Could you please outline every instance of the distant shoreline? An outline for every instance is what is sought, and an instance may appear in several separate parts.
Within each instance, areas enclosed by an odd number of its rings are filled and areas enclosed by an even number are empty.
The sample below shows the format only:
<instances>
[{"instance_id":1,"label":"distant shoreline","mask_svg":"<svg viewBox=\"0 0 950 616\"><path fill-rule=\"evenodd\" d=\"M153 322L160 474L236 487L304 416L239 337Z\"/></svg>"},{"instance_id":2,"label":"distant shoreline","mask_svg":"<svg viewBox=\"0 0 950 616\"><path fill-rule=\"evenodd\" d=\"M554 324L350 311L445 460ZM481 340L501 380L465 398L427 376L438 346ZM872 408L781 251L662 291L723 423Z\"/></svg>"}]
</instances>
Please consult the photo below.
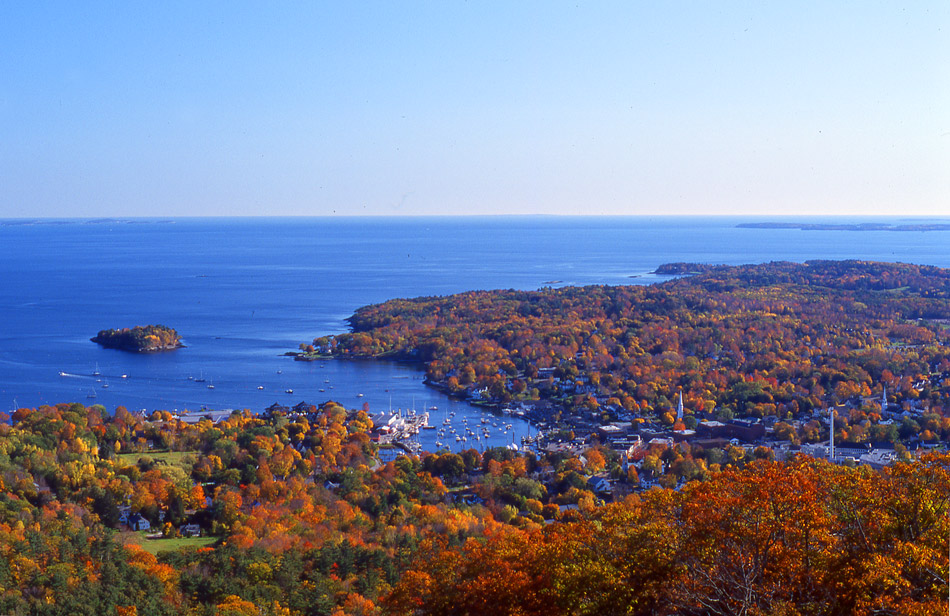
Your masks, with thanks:
<instances>
[{"instance_id":1,"label":"distant shoreline","mask_svg":"<svg viewBox=\"0 0 950 616\"><path fill-rule=\"evenodd\" d=\"M941 231L950 231L950 224L943 223L913 224L896 225L877 223L843 224L776 222L763 222L759 223L741 223L736 225L737 228L764 229L795 229L809 231L815 230L822 231Z\"/></svg>"}]
</instances>

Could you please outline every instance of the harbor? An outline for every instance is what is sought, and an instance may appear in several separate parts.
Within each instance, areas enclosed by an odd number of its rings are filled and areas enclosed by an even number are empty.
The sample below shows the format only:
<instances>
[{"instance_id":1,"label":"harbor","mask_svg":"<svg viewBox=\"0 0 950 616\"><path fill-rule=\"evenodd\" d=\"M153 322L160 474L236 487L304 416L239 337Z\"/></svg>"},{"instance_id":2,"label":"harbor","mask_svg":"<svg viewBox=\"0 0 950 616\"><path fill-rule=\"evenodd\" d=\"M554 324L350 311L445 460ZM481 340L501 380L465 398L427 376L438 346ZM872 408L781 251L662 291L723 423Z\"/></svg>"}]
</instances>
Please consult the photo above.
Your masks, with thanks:
<instances>
[{"instance_id":1,"label":"harbor","mask_svg":"<svg viewBox=\"0 0 950 616\"><path fill-rule=\"evenodd\" d=\"M421 412L399 409L371 416L374 424L373 439L381 445L394 445L413 453L424 451L459 451L467 449L485 450L494 447L504 447L515 450L521 450L535 441L538 436L538 431L522 419L494 413L488 410L478 410L476 414L447 410L439 416L437 412L438 406L429 411Z\"/></svg>"},{"instance_id":2,"label":"harbor","mask_svg":"<svg viewBox=\"0 0 950 616\"><path fill-rule=\"evenodd\" d=\"M435 388L425 385L422 373L414 366L388 362L342 361L296 362L280 355L262 359L256 371L243 366L224 365L212 359L198 363L186 362L184 355L174 356L120 354L112 351L89 363L62 366L56 383L64 390L61 400L101 404L110 412L120 405L139 412L159 410L185 414L198 412L204 416L209 410L246 409L258 414L275 405L291 408L303 403L317 405L332 400L349 409L366 411L373 419L381 445L397 445L409 452L520 447L538 432L514 409L498 410L454 398ZM164 398L165 404L156 404L158 397Z\"/></svg>"}]
</instances>

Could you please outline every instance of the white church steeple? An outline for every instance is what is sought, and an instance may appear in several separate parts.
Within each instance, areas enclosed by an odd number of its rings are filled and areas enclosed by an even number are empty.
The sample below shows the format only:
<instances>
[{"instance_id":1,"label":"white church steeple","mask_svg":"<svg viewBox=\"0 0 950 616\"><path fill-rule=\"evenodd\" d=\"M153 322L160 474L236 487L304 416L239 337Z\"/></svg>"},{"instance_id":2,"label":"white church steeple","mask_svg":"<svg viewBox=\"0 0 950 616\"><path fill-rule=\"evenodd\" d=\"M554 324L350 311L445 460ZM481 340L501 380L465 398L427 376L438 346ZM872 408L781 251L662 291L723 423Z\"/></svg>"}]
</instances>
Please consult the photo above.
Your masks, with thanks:
<instances>
[{"instance_id":1,"label":"white church steeple","mask_svg":"<svg viewBox=\"0 0 950 616\"><path fill-rule=\"evenodd\" d=\"M829 407L829 462L835 462L835 452L834 433L835 427L834 425L835 411L833 407Z\"/></svg>"}]
</instances>

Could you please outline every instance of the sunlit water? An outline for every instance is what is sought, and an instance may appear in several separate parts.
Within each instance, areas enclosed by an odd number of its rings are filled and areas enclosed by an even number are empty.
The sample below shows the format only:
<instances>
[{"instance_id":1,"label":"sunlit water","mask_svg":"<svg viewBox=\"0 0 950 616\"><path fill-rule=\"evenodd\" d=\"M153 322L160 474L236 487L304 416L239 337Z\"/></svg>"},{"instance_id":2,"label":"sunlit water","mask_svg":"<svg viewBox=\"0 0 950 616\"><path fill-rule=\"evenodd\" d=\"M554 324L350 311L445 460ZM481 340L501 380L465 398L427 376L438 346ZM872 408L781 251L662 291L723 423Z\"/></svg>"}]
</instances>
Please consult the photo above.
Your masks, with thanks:
<instances>
[{"instance_id":1,"label":"sunlit water","mask_svg":"<svg viewBox=\"0 0 950 616\"><path fill-rule=\"evenodd\" d=\"M490 426L490 439L463 443L428 429L419 436L425 448L434 449L436 439L453 448L507 444L532 431L524 421L492 416L482 425L483 411L423 385L420 366L364 361L296 362L282 354L317 336L347 331L345 319L359 306L396 297L449 294L466 290L595 284L643 284L659 280L650 273L661 263L680 261L737 264L769 261L854 258L950 266L949 232L823 231L740 229L735 218L518 218L438 219L206 219L18 225L0 224L0 410L65 401L143 409L247 408L257 413L271 404L319 403L332 399L350 408L431 410L432 424L440 426L450 411L457 429L465 417L471 425ZM173 352L139 355L104 349L88 340L101 329L153 323L175 327L188 347Z\"/></svg>"}]
</instances>

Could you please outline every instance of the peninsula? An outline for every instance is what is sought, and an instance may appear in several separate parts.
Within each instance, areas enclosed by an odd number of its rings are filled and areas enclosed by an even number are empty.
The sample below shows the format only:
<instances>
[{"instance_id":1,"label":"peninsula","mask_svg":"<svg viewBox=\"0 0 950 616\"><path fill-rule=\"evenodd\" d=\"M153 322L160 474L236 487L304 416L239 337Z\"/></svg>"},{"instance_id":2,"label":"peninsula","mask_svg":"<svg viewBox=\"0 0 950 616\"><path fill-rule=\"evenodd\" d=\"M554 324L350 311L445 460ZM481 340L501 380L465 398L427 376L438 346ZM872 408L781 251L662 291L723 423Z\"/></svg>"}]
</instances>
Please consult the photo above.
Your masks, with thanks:
<instances>
[{"instance_id":1,"label":"peninsula","mask_svg":"<svg viewBox=\"0 0 950 616\"><path fill-rule=\"evenodd\" d=\"M181 343L181 336L174 329L161 325L148 325L129 328L102 330L90 340L104 347L133 352L152 352L172 350L185 346Z\"/></svg>"},{"instance_id":2,"label":"peninsula","mask_svg":"<svg viewBox=\"0 0 950 616\"><path fill-rule=\"evenodd\" d=\"M393 300L359 309L349 320L352 332L313 340L314 350L342 358L376 358L419 362L425 366L427 383L458 397L499 408L551 409L543 418L529 416L534 422L572 421L576 433L589 433L608 423L656 425L658 430L696 430L701 421L789 422L801 429L801 442L820 440L805 434L805 425L830 407L849 417L843 440L854 443L935 441L935 430L926 431L915 417L950 413L950 270L918 265L856 261L811 261L804 263L781 262L733 267L683 263L661 265L656 272L679 277L654 285L546 288L535 291L474 291L451 296ZM897 424L909 418L902 437Z\"/></svg>"}]
</instances>

